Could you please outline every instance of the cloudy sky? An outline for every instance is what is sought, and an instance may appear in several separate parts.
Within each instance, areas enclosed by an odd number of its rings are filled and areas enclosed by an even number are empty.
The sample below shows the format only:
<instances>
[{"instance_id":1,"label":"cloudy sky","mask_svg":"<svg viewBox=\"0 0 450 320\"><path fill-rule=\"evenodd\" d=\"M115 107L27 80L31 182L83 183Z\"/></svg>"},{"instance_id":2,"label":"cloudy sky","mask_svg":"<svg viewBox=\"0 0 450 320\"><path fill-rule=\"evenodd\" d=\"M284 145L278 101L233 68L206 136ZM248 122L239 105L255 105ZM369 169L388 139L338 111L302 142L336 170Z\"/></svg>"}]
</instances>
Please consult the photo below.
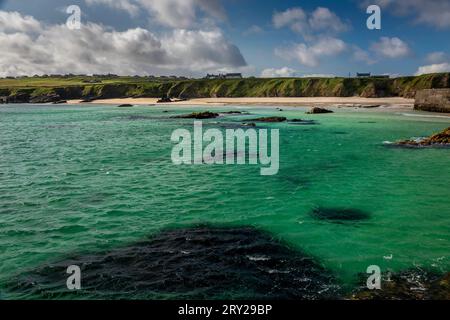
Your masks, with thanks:
<instances>
[{"instance_id":1,"label":"cloudy sky","mask_svg":"<svg viewBox=\"0 0 450 320\"><path fill-rule=\"evenodd\" d=\"M66 73L113 73L123 75L176 75L201 76L208 72L241 72L248 76L280 77L287 76L331 75L347 76L351 72L370 72L378 74L405 75L450 71L450 0L317 0L313 1L289 0L0 0L0 77L22 75ZM366 8L373 3L382 7L382 30L368 30ZM66 26L69 15L65 12L70 5L78 5L81 10L81 29L72 30Z\"/></svg>"}]
</instances>

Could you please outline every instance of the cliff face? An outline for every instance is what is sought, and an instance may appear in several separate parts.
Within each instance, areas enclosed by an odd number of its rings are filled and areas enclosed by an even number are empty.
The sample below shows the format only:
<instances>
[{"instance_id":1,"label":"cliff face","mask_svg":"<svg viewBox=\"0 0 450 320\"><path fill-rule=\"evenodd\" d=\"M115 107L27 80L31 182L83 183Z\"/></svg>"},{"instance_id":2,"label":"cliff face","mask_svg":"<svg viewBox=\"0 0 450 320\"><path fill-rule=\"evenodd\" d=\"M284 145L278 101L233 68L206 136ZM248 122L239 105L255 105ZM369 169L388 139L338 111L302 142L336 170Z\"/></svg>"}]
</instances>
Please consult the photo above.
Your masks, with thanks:
<instances>
[{"instance_id":1,"label":"cliff face","mask_svg":"<svg viewBox=\"0 0 450 320\"><path fill-rule=\"evenodd\" d=\"M422 90L417 92L416 96L415 107L416 110L430 111L450 113L450 89L428 89L426 90Z\"/></svg>"},{"instance_id":2,"label":"cliff face","mask_svg":"<svg viewBox=\"0 0 450 320\"><path fill-rule=\"evenodd\" d=\"M179 98L237 97L327 97L331 96L344 97L354 96L369 97L393 97L397 96L410 98L414 98L417 91L427 89L450 88L450 73L424 75L416 77L405 77L393 79L371 78L290 78L266 79L254 78L222 80L148 80L130 81L119 77L107 83L63 84L67 82L49 79L45 86L29 83L21 83L20 79L14 80L5 85L0 81L0 99L11 103L18 102L51 102L55 100L136 97L158 97L167 96Z\"/></svg>"}]
</instances>

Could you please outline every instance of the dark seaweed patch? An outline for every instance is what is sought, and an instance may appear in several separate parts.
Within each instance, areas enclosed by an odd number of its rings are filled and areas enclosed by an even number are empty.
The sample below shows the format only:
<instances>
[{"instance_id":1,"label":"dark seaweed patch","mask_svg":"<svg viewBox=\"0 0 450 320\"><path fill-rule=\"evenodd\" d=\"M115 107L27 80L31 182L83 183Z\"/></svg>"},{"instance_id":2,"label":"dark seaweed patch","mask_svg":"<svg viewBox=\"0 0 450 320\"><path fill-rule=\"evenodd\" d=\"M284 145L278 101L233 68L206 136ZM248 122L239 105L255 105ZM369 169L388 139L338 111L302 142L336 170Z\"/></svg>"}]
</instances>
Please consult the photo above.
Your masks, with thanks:
<instances>
[{"instance_id":1,"label":"dark seaweed patch","mask_svg":"<svg viewBox=\"0 0 450 320\"><path fill-rule=\"evenodd\" d=\"M163 119L160 117L151 116L143 115L128 115L130 116L122 117L120 119L128 121L132 121L149 120L156 120Z\"/></svg>"},{"instance_id":2,"label":"dark seaweed patch","mask_svg":"<svg viewBox=\"0 0 450 320\"><path fill-rule=\"evenodd\" d=\"M338 288L332 275L310 257L301 252L292 250L276 241L269 235L252 228L218 228L200 227L162 232L149 240L101 254L94 254L78 256L71 259L46 265L19 277L11 289L22 296L54 299L59 298L71 298L133 299L137 298L206 299L231 298L252 299L326 299L338 297ZM82 290L76 294L68 292L66 288L66 270L69 265L79 265L82 271Z\"/></svg>"},{"instance_id":3,"label":"dark seaweed patch","mask_svg":"<svg viewBox=\"0 0 450 320\"><path fill-rule=\"evenodd\" d=\"M209 127L216 128L237 130L239 129L248 130L249 128L253 128L253 129L257 128L261 128L262 127L257 127L256 124L251 123L233 122L215 122L211 123L203 123L204 127Z\"/></svg>"},{"instance_id":4,"label":"dark seaweed patch","mask_svg":"<svg viewBox=\"0 0 450 320\"><path fill-rule=\"evenodd\" d=\"M302 187L306 187L310 185L311 183L312 182L308 179L299 175L290 175L286 176L280 176L280 179L287 182L292 185L297 187L301 186Z\"/></svg>"},{"instance_id":5,"label":"dark seaweed patch","mask_svg":"<svg viewBox=\"0 0 450 320\"><path fill-rule=\"evenodd\" d=\"M320 207L313 209L311 215L316 219L321 220L325 220L337 223L349 222L366 220L370 218L370 214L364 211L356 209L342 208L329 208Z\"/></svg>"},{"instance_id":6,"label":"dark seaweed patch","mask_svg":"<svg viewBox=\"0 0 450 320\"><path fill-rule=\"evenodd\" d=\"M291 125L305 125L303 126L310 125L318 125L318 122L314 120L306 120L298 119L294 119L292 120L288 120L288 123Z\"/></svg>"}]
</instances>

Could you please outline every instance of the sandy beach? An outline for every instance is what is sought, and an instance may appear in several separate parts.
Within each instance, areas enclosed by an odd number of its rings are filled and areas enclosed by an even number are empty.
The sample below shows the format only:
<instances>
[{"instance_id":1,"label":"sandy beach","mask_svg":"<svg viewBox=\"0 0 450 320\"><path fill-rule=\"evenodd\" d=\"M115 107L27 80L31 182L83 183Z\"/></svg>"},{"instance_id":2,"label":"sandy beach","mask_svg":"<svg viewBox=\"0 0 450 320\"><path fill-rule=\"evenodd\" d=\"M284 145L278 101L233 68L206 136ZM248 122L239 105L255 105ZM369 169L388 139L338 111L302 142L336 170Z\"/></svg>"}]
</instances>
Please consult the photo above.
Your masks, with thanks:
<instances>
[{"instance_id":1,"label":"sandy beach","mask_svg":"<svg viewBox=\"0 0 450 320\"><path fill-rule=\"evenodd\" d=\"M183 101L177 101L170 103L161 103L157 105L161 105L212 106L237 105L250 105L291 106L347 106L347 107L380 105L393 107L412 108L414 104L414 99L408 99L396 97L392 98L372 98L350 97L296 97L292 98L286 97L265 97L261 98L208 98L194 99ZM157 104L157 98L125 98L123 99L107 99L95 100L90 104L122 104L145 105L153 105ZM79 104L82 100L70 100L68 104Z\"/></svg>"}]
</instances>

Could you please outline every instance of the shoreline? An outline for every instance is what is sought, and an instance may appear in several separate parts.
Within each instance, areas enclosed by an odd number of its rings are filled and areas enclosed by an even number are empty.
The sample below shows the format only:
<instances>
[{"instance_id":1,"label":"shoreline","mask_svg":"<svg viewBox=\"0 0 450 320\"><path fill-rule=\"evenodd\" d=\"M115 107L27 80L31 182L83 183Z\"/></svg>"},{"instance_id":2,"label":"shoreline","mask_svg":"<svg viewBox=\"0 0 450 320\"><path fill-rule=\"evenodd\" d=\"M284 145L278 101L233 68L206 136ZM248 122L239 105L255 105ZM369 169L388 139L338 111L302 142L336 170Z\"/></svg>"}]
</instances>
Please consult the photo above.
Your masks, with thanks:
<instances>
[{"instance_id":1,"label":"shoreline","mask_svg":"<svg viewBox=\"0 0 450 320\"><path fill-rule=\"evenodd\" d=\"M126 98L104 99L95 100L89 103L81 102L83 100L69 100L67 104L121 104L144 105L160 105L165 106L169 105L184 106L225 106L229 105L258 106L262 106L266 105L273 106L297 106L301 107L314 106L327 106L360 107L377 105L382 106L394 107L413 108L414 104L414 99L409 99L397 97L387 98L372 98L350 97L295 97L291 98L285 97L271 97L255 98L244 97L240 98L198 98L180 101L176 101L169 103L157 103L158 98Z\"/></svg>"},{"instance_id":2,"label":"shoreline","mask_svg":"<svg viewBox=\"0 0 450 320\"><path fill-rule=\"evenodd\" d=\"M197 98L186 100L173 100L173 102L162 103L158 103L159 98L122 98L100 99L89 102L84 102L80 99L67 100L65 103L53 104L62 106L67 105L78 105L105 106L129 104L133 106L166 107L196 107L211 108L230 107L261 108L279 108L283 107L292 109L299 108L307 108L320 107L332 110L332 111L345 110L381 112L388 113L411 112L418 116L429 114L429 117L435 117L450 118L450 113L434 112L414 109L415 99L408 99L400 97L372 98L356 97L250 97L228 98ZM51 103L40 103L44 105Z\"/></svg>"}]
</instances>

